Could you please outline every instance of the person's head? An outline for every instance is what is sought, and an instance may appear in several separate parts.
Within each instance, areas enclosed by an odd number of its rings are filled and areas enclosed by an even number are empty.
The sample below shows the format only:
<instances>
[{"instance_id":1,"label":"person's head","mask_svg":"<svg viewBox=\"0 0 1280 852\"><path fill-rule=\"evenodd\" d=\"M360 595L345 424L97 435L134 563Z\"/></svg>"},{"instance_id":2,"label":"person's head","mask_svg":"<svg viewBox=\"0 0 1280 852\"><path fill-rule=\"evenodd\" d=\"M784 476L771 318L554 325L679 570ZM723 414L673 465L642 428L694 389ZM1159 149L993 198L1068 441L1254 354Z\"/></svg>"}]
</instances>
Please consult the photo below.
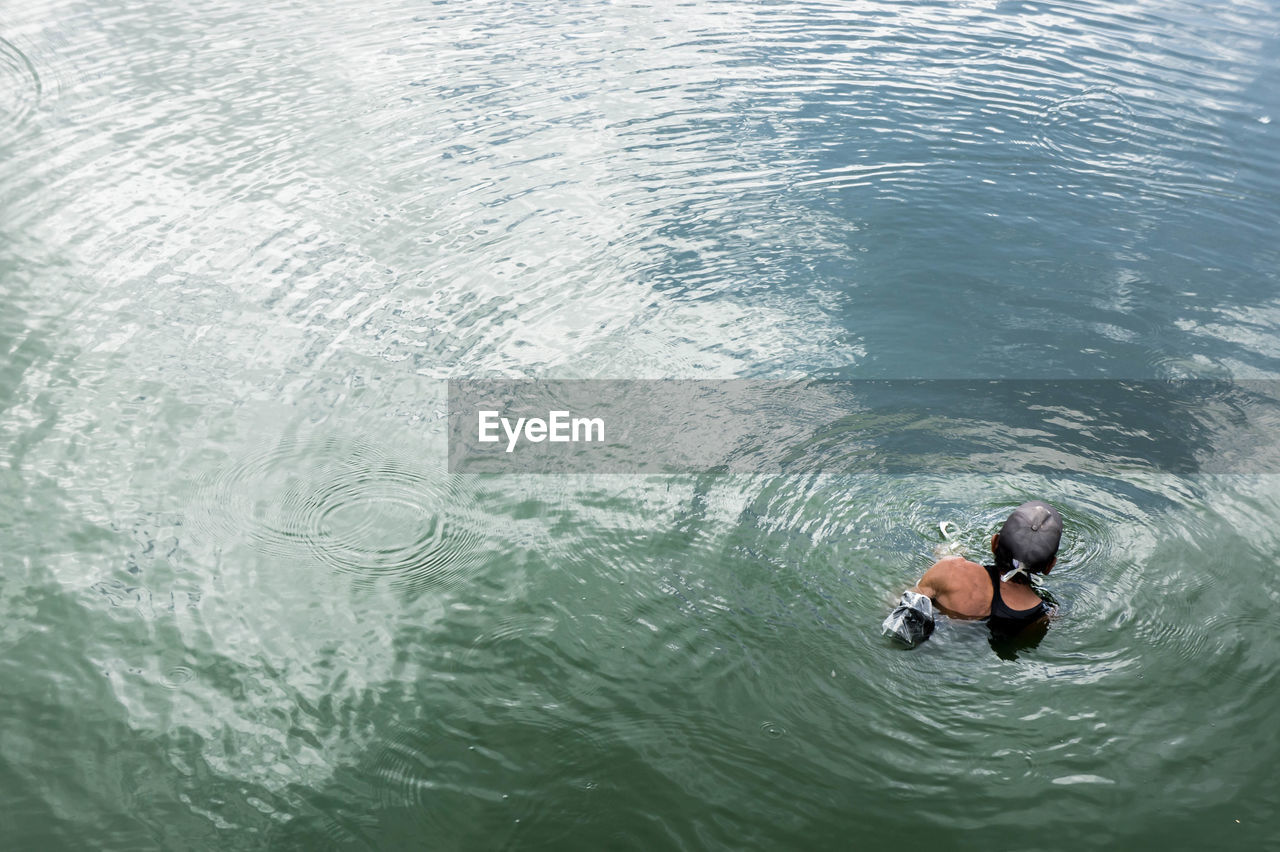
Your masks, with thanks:
<instances>
[{"instance_id":1,"label":"person's head","mask_svg":"<svg viewBox=\"0 0 1280 852\"><path fill-rule=\"evenodd\" d=\"M1005 572L1022 570L1028 573L1048 574L1055 562L1064 523L1059 513L1043 501L1030 501L1019 506L1006 520L999 533L993 536L991 544L998 571Z\"/></svg>"}]
</instances>

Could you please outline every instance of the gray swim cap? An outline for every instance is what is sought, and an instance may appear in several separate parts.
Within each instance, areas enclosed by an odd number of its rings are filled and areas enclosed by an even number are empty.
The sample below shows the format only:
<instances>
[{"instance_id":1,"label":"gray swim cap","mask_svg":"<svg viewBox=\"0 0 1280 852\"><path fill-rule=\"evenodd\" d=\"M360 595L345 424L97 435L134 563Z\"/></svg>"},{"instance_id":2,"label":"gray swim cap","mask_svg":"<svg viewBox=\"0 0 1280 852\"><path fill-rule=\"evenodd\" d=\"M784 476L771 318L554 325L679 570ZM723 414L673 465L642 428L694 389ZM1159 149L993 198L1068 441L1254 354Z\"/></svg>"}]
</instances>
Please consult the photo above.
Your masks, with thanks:
<instances>
[{"instance_id":1,"label":"gray swim cap","mask_svg":"<svg viewBox=\"0 0 1280 852\"><path fill-rule=\"evenodd\" d=\"M1029 572L1043 572L1050 564L1057 553L1063 528L1063 522L1059 513L1043 501L1030 501L1019 506L1007 519L1000 531L995 556L999 567L1005 570L1009 568L1022 568Z\"/></svg>"}]
</instances>

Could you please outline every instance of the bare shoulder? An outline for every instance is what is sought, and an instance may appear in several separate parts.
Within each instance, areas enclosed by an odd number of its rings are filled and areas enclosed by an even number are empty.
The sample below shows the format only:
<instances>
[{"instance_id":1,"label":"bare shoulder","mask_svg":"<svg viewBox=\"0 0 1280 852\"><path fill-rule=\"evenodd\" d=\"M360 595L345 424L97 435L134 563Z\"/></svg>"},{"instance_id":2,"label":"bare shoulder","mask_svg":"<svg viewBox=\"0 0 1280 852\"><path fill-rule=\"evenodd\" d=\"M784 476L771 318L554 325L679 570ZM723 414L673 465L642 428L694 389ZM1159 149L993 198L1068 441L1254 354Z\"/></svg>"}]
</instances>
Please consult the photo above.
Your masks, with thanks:
<instances>
[{"instance_id":1,"label":"bare shoulder","mask_svg":"<svg viewBox=\"0 0 1280 852\"><path fill-rule=\"evenodd\" d=\"M921 592L932 597L960 588L970 588L979 577L985 579L986 571L982 566L958 555L949 556L937 561L926 572L917 585Z\"/></svg>"},{"instance_id":2,"label":"bare shoulder","mask_svg":"<svg viewBox=\"0 0 1280 852\"><path fill-rule=\"evenodd\" d=\"M980 565L961 556L956 555L946 557L936 562L926 573L926 577L932 575L939 579L961 579L968 581L976 574L986 575L986 570Z\"/></svg>"}]
</instances>

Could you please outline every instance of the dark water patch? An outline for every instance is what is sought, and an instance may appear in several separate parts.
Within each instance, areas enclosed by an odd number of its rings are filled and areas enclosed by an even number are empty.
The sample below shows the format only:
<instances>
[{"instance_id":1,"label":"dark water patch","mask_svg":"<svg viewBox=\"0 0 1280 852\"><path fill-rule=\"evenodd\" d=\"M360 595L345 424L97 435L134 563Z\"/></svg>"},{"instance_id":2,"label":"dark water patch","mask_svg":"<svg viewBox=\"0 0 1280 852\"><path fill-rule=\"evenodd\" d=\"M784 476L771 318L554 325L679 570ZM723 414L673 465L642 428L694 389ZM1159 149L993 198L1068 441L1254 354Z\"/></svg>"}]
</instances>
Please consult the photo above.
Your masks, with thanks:
<instances>
[{"instance_id":1,"label":"dark water patch","mask_svg":"<svg viewBox=\"0 0 1280 852\"><path fill-rule=\"evenodd\" d=\"M504 721L461 728L441 722L425 722L419 727L391 733L371 754L368 774L380 809L393 815L387 825L404 822L428 836L478 840L509 837L516 846L544 846L585 828L600 818L601 788L610 784L609 745L587 726L570 724L546 712L508 718Z\"/></svg>"},{"instance_id":2,"label":"dark water patch","mask_svg":"<svg viewBox=\"0 0 1280 852\"><path fill-rule=\"evenodd\" d=\"M559 644L574 625L559 627L560 619L548 614L522 613L485 618L482 623L491 625L457 655L457 661L449 670L457 692L482 707L528 708L579 702L599 688L599 681L562 654ZM495 677L495 668L517 675L513 677Z\"/></svg>"}]
</instances>

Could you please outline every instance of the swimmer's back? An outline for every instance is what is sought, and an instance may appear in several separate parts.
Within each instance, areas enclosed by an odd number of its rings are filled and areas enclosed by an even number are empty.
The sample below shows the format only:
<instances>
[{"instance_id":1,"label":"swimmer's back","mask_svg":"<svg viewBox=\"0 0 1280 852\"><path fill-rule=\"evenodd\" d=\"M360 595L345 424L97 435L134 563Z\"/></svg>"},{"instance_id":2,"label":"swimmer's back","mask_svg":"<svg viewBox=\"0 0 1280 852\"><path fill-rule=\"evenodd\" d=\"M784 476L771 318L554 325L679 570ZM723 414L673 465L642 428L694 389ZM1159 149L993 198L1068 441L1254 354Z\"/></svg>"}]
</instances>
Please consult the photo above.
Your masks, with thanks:
<instances>
[{"instance_id":1,"label":"swimmer's back","mask_svg":"<svg viewBox=\"0 0 1280 852\"><path fill-rule=\"evenodd\" d=\"M971 618L983 618L990 615L993 596L992 579L985 567L959 556L951 556L938 561L924 574L915 589L930 598L943 612L954 617ZM1041 599L1028 584L999 582L1000 597L1012 610L1027 610L1040 605Z\"/></svg>"}]
</instances>

